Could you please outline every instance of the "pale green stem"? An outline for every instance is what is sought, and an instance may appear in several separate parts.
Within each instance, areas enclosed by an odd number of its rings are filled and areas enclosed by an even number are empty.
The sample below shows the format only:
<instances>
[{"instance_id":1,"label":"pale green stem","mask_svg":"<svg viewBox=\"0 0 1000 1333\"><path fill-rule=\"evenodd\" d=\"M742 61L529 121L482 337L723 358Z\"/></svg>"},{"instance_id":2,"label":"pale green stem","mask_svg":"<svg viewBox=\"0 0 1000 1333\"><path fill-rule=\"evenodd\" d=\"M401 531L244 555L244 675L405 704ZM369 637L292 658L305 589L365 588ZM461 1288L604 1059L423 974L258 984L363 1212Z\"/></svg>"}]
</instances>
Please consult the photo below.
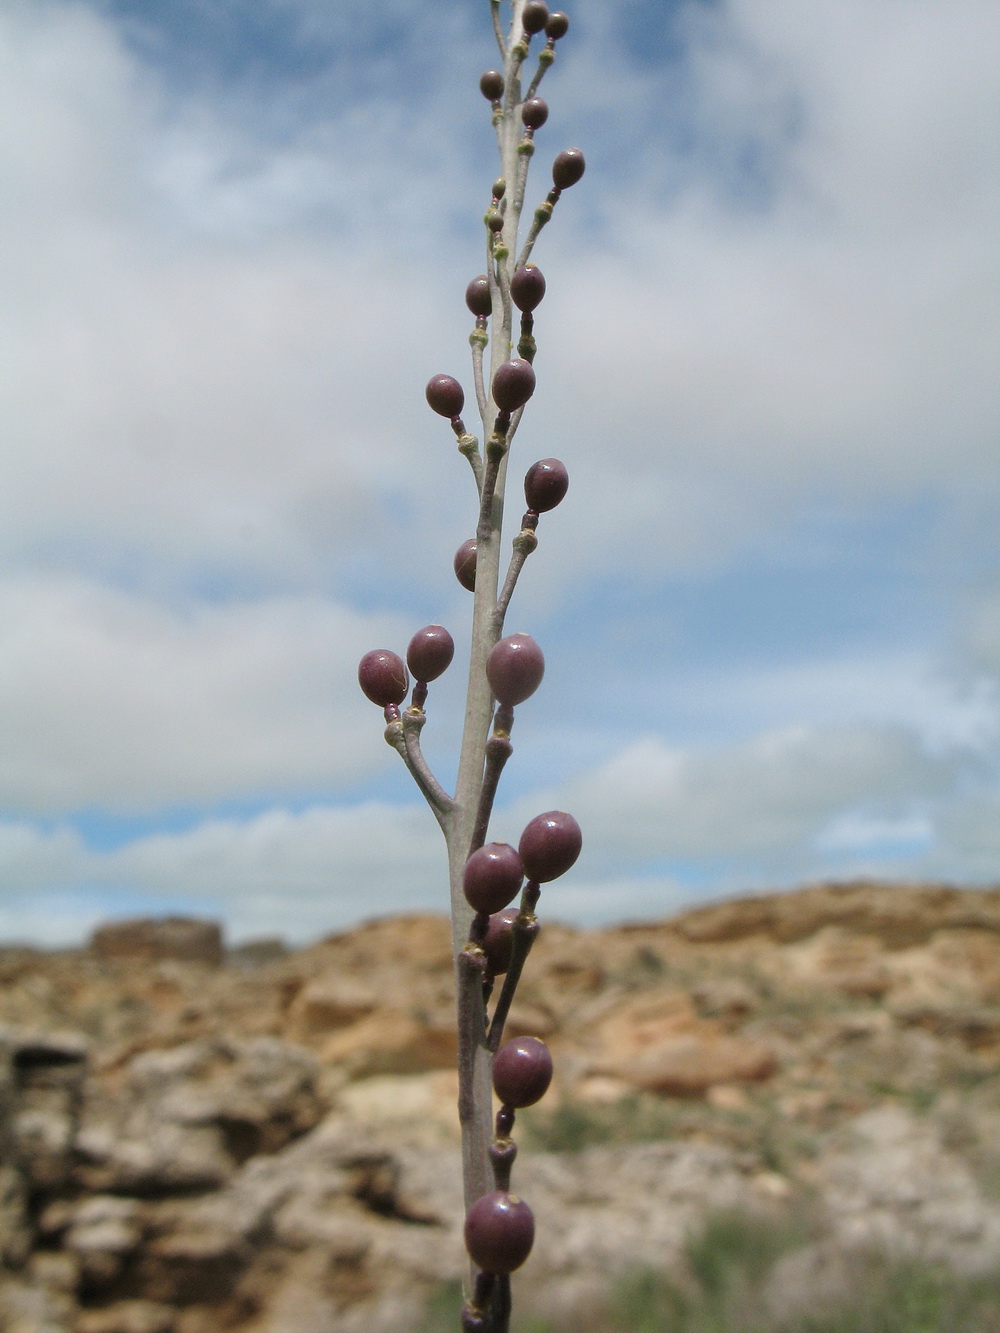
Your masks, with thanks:
<instances>
[{"instance_id":1,"label":"pale green stem","mask_svg":"<svg viewBox=\"0 0 1000 1333\"><path fill-rule=\"evenodd\" d=\"M493 1136L492 1109L491 1053L485 1039L485 1027L469 1023L470 1006L482 1006L481 974L460 960L469 936L473 913L465 899L462 885L464 870L474 835L484 777L486 747L492 721L493 700L486 674L486 659L498 636L495 614L498 595L506 456L499 461L493 500L477 534L478 548L466 709L454 800L446 828L451 888L452 938L460 1021L475 1049L460 1058L464 1187L467 1208L491 1188L491 1169L488 1151ZM502 239L508 254L497 262L502 271L499 285L492 261L488 269L493 300L489 380L485 386L484 441L491 437L497 413L490 387L498 367L508 359L512 345L512 313L509 298L509 283L516 252L520 211L510 199L505 212ZM519 99L519 84L512 67L515 57L509 50L504 54L508 74L504 116L496 123L502 175L509 183L517 179L519 126L513 113ZM511 39L520 31L523 0L514 0Z\"/></svg>"}]
</instances>

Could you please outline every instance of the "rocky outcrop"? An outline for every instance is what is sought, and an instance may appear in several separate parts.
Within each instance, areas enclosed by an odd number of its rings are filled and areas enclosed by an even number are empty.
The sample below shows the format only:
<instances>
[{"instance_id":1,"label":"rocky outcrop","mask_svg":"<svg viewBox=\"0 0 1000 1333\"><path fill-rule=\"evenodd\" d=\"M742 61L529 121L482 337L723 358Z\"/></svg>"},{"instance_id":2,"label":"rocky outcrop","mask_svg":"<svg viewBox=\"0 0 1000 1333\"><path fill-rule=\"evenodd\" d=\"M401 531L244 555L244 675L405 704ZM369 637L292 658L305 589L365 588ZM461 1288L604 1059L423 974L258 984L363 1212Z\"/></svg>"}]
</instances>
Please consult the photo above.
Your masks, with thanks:
<instances>
[{"instance_id":1,"label":"rocky outcrop","mask_svg":"<svg viewBox=\"0 0 1000 1333\"><path fill-rule=\"evenodd\" d=\"M0 951L0 1328L10 1333L416 1333L432 1289L463 1276L450 949L444 918L416 916L372 922L296 953L268 944L228 954L205 923L130 923L73 952ZM641 1264L675 1269L682 1279L684 1242L712 1208L770 1216L812 1209L812 1230L773 1272L773 1300L791 1310L804 1289L850 1285L851 1255L874 1249L944 1261L958 1272L986 1272L1000 1254L1000 1203L988 1186L1000 1174L1000 894L848 885L702 908L669 922L588 933L550 924L533 952L509 1030L544 1035L554 1051L558 1078L544 1105L518 1114L517 1186L529 1196L539 1222L537 1246L517 1285L522 1308L582 1326L620 1273Z\"/></svg>"},{"instance_id":2,"label":"rocky outcrop","mask_svg":"<svg viewBox=\"0 0 1000 1333\"><path fill-rule=\"evenodd\" d=\"M169 960L219 966L223 957L222 931L217 922L172 917L163 919L139 919L114 922L99 928L93 933L89 949L98 958L105 961L122 960L151 963Z\"/></svg>"}]
</instances>

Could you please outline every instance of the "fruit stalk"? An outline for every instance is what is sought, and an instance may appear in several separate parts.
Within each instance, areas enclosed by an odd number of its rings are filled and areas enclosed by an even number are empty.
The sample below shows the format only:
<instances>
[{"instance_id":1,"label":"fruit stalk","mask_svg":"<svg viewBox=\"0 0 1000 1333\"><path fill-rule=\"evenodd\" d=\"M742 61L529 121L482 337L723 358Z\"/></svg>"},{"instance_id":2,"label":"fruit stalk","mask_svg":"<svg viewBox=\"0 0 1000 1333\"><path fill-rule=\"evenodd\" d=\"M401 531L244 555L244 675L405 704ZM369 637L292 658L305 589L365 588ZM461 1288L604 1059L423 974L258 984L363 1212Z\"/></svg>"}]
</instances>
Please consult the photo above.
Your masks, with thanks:
<instances>
[{"instance_id":1,"label":"fruit stalk","mask_svg":"<svg viewBox=\"0 0 1000 1333\"><path fill-rule=\"evenodd\" d=\"M534 912L542 885L566 872L578 856L582 840L575 819L560 810L537 816L524 828L518 848L486 840L499 780L513 748L509 739L517 707L534 693L544 676L544 657L533 637L518 633L503 637L507 609L528 555L536 548L539 517L562 502L569 476L559 459L543 459L530 467L524 481L526 508L501 585L504 492L510 446L535 387L533 313L545 294L545 279L538 269L515 259L534 133L548 122L548 106L534 94L570 21L562 13L550 14L545 0L511 0L512 25L506 38L499 23L500 0L489 0L504 68L483 73L479 89L492 107L501 167L485 215L487 272L468 283L465 302L476 321L470 339L476 404L482 424L483 452L461 418L466 392L452 375L435 374L426 386L427 404L448 421L472 469L478 495L476 535L461 545L453 563L457 579L474 596L464 722L455 791L447 794L426 762L420 744L429 684L450 665L455 645L442 625L429 625L413 636L404 661L389 649L372 650L359 665L359 683L370 700L385 711L385 740L398 751L443 830L448 855L457 1010L459 1098L466 1219L465 1238L473 1270L461 1328L486 1333L508 1333L510 1313L510 1273L528 1257L534 1234L534 1217L528 1204L509 1188L516 1147L510 1138L515 1107L533 1104L549 1085L552 1058L537 1037L500 1047L504 1026L525 960L539 929ZM553 187L542 207L548 219L560 194L583 174L583 156L577 148L559 153L553 165ZM536 37L544 42L528 98L522 98L520 72ZM505 977L490 1020L487 1005L499 976ZM520 313L520 338L513 356L515 309ZM503 1103L494 1125L493 1092ZM400 711L410 687L410 672L415 681L409 705ZM537 209L528 249L540 225ZM508 906L521 893L520 910Z\"/></svg>"}]
</instances>

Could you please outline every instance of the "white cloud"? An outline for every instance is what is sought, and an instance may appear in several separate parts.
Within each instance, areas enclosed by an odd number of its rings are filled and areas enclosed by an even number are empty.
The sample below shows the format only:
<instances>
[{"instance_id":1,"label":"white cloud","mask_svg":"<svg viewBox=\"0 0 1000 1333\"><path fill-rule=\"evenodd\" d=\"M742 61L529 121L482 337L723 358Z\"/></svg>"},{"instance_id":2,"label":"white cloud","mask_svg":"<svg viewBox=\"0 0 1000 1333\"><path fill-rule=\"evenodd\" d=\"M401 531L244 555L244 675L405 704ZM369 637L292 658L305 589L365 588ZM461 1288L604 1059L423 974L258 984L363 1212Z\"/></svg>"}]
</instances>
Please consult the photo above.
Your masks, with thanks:
<instances>
[{"instance_id":1,"label":"white cloud","mask_svg":"<svg viewBox=\"0 0 1000 1333\"><path fill-rule=\"evenodd\" d=\"M825 728L794 727L764 733L743 744L706 751L674 749L655 736L636 742L566 789L564 798L600 851L602 867L612 858L689 860L742 858L748 865L776 865L802 857L834 817L860 807L884 815L908 814L912 806L948 793L954 780L954 761L930 757L913 734L895 726L857 725Z\"/></svg>"},{"instance_id":2,"label":"white cloud","mask_svg":"<svg viewBox=\"0 0 1000 1333\"><path fill-rule=\"evenodd\" d=\"M210 802L262 792L345 785L362 779L389 757L381 739L382 720L356 687L356 663L368 648L405 640L406 627L392 615L355 613L319 597L289 596L179 608L87 582L52 579L0 584L0 716L5 740L0 762L0 797L8 810L46 814L93 806L128 811Z\"/></svg>"},{"instance_id":3,"label":"white cloud","mask_svg":"<svg viewBox=\"0 0 1000 1333\"><path fill-rule=\"evenodd\" d=\"M709 566L783 526L808 494L834 496L846 504L920 495L930 488L945 497L969 495L995 514L999 490L994 450L1000 410L1000 331L996 233L1000 178L991 144L1000 31L995 12L976 0L955 5L856 3L795 6L754 1L699 15L688 73L699 126L709 117L722 137L758 134L778 151L769 203L759 208L724 207L699 168L679 159L680 194L651 208L645 178L615 185L612 226L586 260L566 262L538 321L557 328L552 375L557 406L574 420L574 449L584 448L584 503L599 506L602 487L630 494L640 483L663 504L601 505L606 539L598 548L580 528L573 531L573 559L588 564L610 558L668 569L690 557ZM798 104L798 127L791 131L765 109L775 82ZM640 98L658 90L640 83Z\"/></svg>"},{"instance_id":4,"label":"white cloud","mask_svg":"<svg viewBox=\"0 0 1000 1333\"><path fill-rule=\"evenodd\" d=\"M223 917L233 937L275 933L302 942L362 918L417 909L448 911L447 861L441 834L426 809L372 803L344 808L315 807L296 814L277 807L247 821L211 819L179 833L151 834L109 851L90 849L73 832L60 828L46 836L25 825L0 824L0 856L4 863L4 889L0 901L0 941L27 935L53 942L70 943L108 912L107 902L130 915L169 909Z\"/></svg>"}]
</instances>

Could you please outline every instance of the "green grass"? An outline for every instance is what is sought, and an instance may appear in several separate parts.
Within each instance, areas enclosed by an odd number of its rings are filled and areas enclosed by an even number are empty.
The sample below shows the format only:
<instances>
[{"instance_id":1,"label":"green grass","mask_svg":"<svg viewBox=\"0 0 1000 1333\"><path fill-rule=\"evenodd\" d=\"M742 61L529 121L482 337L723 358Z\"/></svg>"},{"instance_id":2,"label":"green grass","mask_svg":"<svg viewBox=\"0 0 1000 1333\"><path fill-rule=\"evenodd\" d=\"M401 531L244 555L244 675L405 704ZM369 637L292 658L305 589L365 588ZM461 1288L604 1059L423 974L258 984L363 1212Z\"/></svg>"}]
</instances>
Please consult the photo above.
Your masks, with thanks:
<instances>
[{"instance_id":1,"label":"green grass","mask_svg":"<svg viewBox=\"0 0 1000 1333\"><path fill-rule=\"evenodd\" d=\"M606 1105L566 1101L553 1111L538 1110L519 1113L518 1124L523 1130L525 1147L546 1152L577 1152L585 1148L602 1144L643 1142L674 1137L683 1129L683 1107L663 1099L634 1095Z\"/></svg>"},{"instance_id":2,"label":"green grass","mask_svg":"<svg viewBox=\"0 0 1000 1333\"><path fill-rule=\"evenodd\" d=\"M624 1274L611 1291L607 1307L571 1324L553 1323L517 1313L517 1288L512 1333L1000 1333L1000 1270L980 1278L961 1278L938 1266L859 1255L850 1270L849 1294L841 1302L826 1309L782 1316L770 1310L763 1296L765 1283L779 1258L808 1239L808 1229L801 1219L774 1223L740 1213L719 1213L709 1218L704 1228L687 1242L685 1257L687 1273L681 1280L650 1269ZM461 1295L455 1286L439 1292L418 1333L457 1333Z\"/></svg>"}]
</instances>

